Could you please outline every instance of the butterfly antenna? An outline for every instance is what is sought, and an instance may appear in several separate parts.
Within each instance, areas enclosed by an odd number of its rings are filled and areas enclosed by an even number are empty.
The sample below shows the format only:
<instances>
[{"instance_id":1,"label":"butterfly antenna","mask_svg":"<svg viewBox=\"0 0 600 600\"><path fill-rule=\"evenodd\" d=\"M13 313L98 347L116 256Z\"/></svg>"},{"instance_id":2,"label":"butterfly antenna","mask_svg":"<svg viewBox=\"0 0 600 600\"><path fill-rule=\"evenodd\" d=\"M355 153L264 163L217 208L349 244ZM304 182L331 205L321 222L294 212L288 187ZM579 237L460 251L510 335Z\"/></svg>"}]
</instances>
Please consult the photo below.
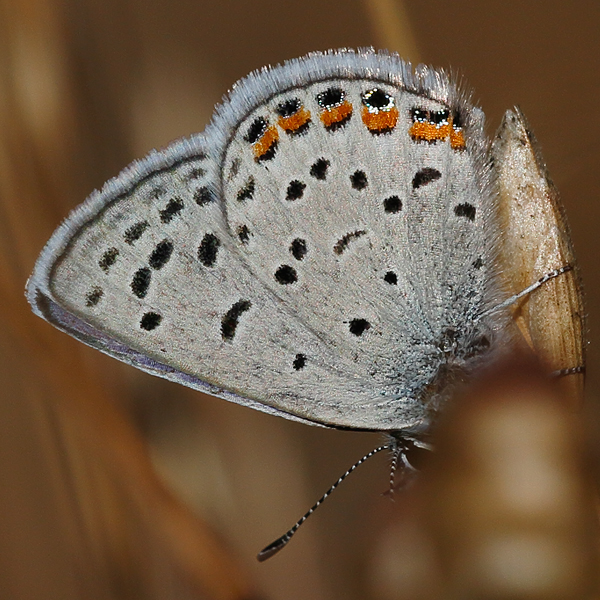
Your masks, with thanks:
<instances>
[{"instance_id":1,"label":"butterfly antenna","mask_svg":"<svg viewBox=\"0 0 600 600\"><path fill-rule=\"evenodd\" d=\"M371 451L360 459L343 474L306 513L302 518L298 520L292 528L279 538L264 548L257 556L258 562L263 562L277 553L287 544L299 528L325 500L354 470L374 455L384 450L392 448L392 446L386 444L378 447Z\"/></svg>"},{"instance_id":2,"label":"butterfly antenna","mask_svg":"<svg viewBox=\"0 0 600 600\"><path fill-rule=\"evenodd\" d=\"M402 449L398 447L394 449L392 456L390 472L389 491L390 500L394 501L395 480L395 476L397 468L398 463L398 459Z\"/></svg>"}]
</instances>

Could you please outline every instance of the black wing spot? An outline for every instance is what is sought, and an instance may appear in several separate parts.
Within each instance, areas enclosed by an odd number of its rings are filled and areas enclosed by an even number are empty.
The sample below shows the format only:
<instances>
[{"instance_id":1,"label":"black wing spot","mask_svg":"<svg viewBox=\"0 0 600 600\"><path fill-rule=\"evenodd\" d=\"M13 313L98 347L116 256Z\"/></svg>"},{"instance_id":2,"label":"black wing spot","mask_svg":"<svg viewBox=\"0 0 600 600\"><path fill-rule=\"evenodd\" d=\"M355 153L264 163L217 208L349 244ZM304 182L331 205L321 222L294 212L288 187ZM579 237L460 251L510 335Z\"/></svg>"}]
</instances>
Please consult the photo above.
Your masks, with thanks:
<instances>
[{"instance_id":1,"label":"black wing spot","mask_svg":"<svg viewBox=\"0 0 600 600\"><path fill-rule=\"evenodd\" d=\"M149 268L145 267L139 269L135 272L130 285L133 292L139 299L144 298L147 294L150 285L151 279L151 272Z\"/></svg>"},{"instance_id":2,"label":"black wing spot","mask_svg":"<svg viewBox=\"0 0 600 600\"><path fill-rule=\"evenodd\" d=\"M292 242L289 249L294 258L299 261L303 259L307 252L307 245L306 240L299 238L295 238Z\"/></svg>"},{"instance_id":3,"label":"black wing spot","mask_svg":"<svg viewBox=\"0 0 600 600\"><path fill-rule=\"evenodd\" d=\"M294 114L298 112L302 105L300 100L297 98L291 98L281 103L277 106L276 111L281 117L286 118L293 116Z\"/></svg>"},{"instance_id":4,"label":"black wing spot","mask_svg":"<svg viewBox=\"0 0 600 600\"><path fill-rule=\"evenodd\" d=\"M142 317L140 323L140 327L146 331L150 331L158 327L162 320L162 316L155 312L146 312Z\"/></svg>"},{"instance_id":5,"label":"black wing spot","mask_svg":"<svg viewBox=\"0 0 600 600\"><path fill-rule=\"evenodd\" d=\"M318 180L325 180L327 175L327 171L330 165L330 161L324 158L320 158L311 166L310 171L311 176Z\"/></svg>"},{"instance_id":6,"label":"black wing spot","mask_svg":"<svg viewBox=\"0 0 600 600\"><path fill-rule=\"evenodd\" d=\"M333 248L334 254L341 255L345 251L351 241L356 239L366 234L366 230L359 230L357 231L351 232L345 235L339 240L336 243Z\"/></svg>"},{"instance_id":7,"label":"black wing spot","mask_svg":"<svg viewBox=\"0 0 600 600\"><path fill-rule=\"evenodd\" d=\"M461 203L454 207L454 212L457 217L462 217L466 218L471 221L474 221L476 214L476 207L475 207L469 203Z\"/></svg>"},{"instance_id":8,"label":"black wing spot","mask_svg":"<svg viewBox=\"0 0 600 600\"><path fill-rule=\"evenodd\" d=\"M357 190L362 190L366 188L368 184L367 177L365 171L358 170L350 176L352 187Z\"/></svg>"},{"instance_id":9,"label":"black wing spot","mask_svg":"<svg viewBox=\"0 0 600 600\"><path fill-rule=\"evenodd\" d=\"M434 168L428 167L419 170L415 175L412 181L412 185L413 189L416 189L431 182L441 178L441 172Z\"/></svg>"},{"instance_id":10,"label":"black wing spot","mask_svg":"<svg viewBox=\"0 0 600 600\"><path fill-rule=\"evenodd\" d=\"M250 234L249 228L245 224L237 227L237 234L239 239L241 243L246 244L248 243Z\"/></svg>"},{"instance_id":11,"label":"black wing spot","mask_svg":"<svg viewBox=\"0 0 600 600\"><path fill-rule=\"evenodd\" d=\"M100 267L103 271L108 272L109 268L115 263L119 254L119 249L112 247L105 251L98 263Z\"/></svg>"},{"instance_id":12,"label":"black wing spot","mask_svg":"<svg viewBox=\"0 0 600 600\"><path fill-rule=\"evenodd\" d=\"M377 87L362 94L362 104L368 108L376 111L389 110L393 108L395 104L394 97Z\"/></svg>"},{"instance_id":13,"label":"black wing spot","mask_svg":"<svg viewBox=\"0 0 600 600\"><path fill-rule=\"evenodd\" d=\"M162 222L166 224L171 222L173 218L179 215L184 208L184 204L182 200L178 198L174 198L169 201L167 205L164 209L160 211L160 218Z\"/></svg>"},{"instance_id":14,"label":"black wing spot","mask_svg":"<svg viewBox=\"0 0 600 600\"><path fill-rule=\"evenodd\" d=\"M316 96L317 102L321 108L328 110L329 109L339 106L344 102L346 94L341 88L332 87L320 93Z\"/></svg>"},{"instance_id":15,"label":"black wing spot","mask_svg":"<svg viewBox=\"0 0 600 600\"><path fill-rule=\"evenodd\" d=\"M298 278L296 270L292 267L288 265L281 265L276 271L274 275L277 282L283 285L288 285L297 282Z\"/></svg>"},{"instance_id":16,"label":"black wing spot","mask_svg":"<svg viewBox=\"0 0 600 600\"><path fill-rule=\"evenodd\" d=\"M392 271L388 271L384 276L384 278L383 278L385 282L391 285L397 285L398 279L396 274Z\"/></svg>"},{"instance_id":17,"label":"black wing spot","mask_svg":"<svg viewBox=\"0 0 600 600\"><path fill-rule=\"evenodd\" d=\"M237 194L237 200L241 202L245 200L252 199L254 195L256 186L254 177L251 176L246 183L243 188L240 189Z\"/></svg>"},{"instance_id":18,"label":"black wing spot","mask_svg":"<svg viewBox=\"0 0 600 600\"><path fill-rule=\"evenodd\" d=\"M240 316L245 312L249 310L251 306L251 302L247 300L240 300L234 303L221 320L221 330L222 338L226 341L232 341L235 335Z\"/></svg>"},{"instance_id":19,"label":"black wing spot","mask_svg":"<svg viewBox=\"0 0 600 600\"><path fill-rule=\"evenodd\" d=\"M202 177L206 174L206 170L204 168L197 167L193 169L187 174L187 178L189 181L201 178Z\"/></svg>"},{"instance_id":20,"label":"black wing spot","mask_svg":"<svg viewBox=\"0 0 600 600\"><path fill-rule=\"evenodd\" d=\"M86 306L91 307L96 306L99 302L103 295L103 290L99 287L94 287L86 296Z\"/></svg>"},{"instance_id":21,"label":"black wing spot","mask_svg":"<svg viewBox=\"0 0 600 600\"><path fill-rule=\"evenodd\" d=\"M413 107L410 112L413 122L418 122L422 123L430 121L430 111L419 107Z\"/></svg>"},{"instance_id":22,"label":"black wing spot","mask_svg":"<svg viewBox=\"0 0 600 600\"><path fill-rule=\"evenodd\" d=\"M157 186L157 187L153 189L149 192L149 196L154 199L159 199L165 192L165 190L163 186Z\"/></svg>"},{"instance_id":23,"label":"black wing spot","mask_svg":"<svg viewBox=\"0 0 600 600\"><path fill-rule=\"evenodd\" d=\"M384 199L383 203L384 209L386 213L399 213L402 209L402 203L401 199L397 196L392 196Z\"/></svg>"},{"instance_id":24,"label":"black wing spot","mask_svg":"<svg viewBox=\"0 0 600 600\"><path fill-rule=\"evenodd\" d=\"M169 260L171 256L174 247L172 242L165 239L158 244L152 252L149 258L149 263L152 268L157 270L162 268Z\"/></svg>"},{"instance_id":25,"label":"black wing spot","mask_svg":"<svg viewBox=\"0 0 600 600\"><path fill-rule=\"evenodd\" d=\"M438 111L431 111L430 116L430 122L436 125L444 125L449 122L450 112L448 109L443 109Z\"/></svg>"},{"instance_id":26,"label":"black wing spot","mask_svg":"<svg viewBox=\"0 0 600 600\"><path fill-rule=\"evenodd\" d=\"M286 194L286 200L291 201L299 199L303 196L306 184L298 180L294 180L289 183Z\"/></svg>"},{"instance_id":27,"label":"black wing spot","mask_svg":"<svg viewBox=\"0 0 600 600\"><path fill-rule=\"evenodd\" d=\"M216 199L214 194L210 188L206 186L202 186L195 191L194 198L195 202L200 206L204 206L215 201Z\"/></svg>"},{"instance_id":28,"label":"black wing spot","mask_svg":"<svg viewBox=\"0 0 600 600\"><path fill-rule=\"evenodd\" d=\"M126 230L124 234L124 239L127 244L131 245L140 238L147 229L149 227L149 223L146 221L142 221L133 225Z\"/></svg>"},{"instance_id":29,"label":"black wing spot","mask_svg":"<svg viewBox=\"0 0 600 600\"><path fill-rule=\"evenodd\" d=\"M370 329L371 325L367 320L363 319L354 319L349 322L349 329L352 334L357 336L361 336L366 330Z\"/></svg>"},{"instance_id":30,"label":"black wing spot","mask_svg":"<svg viewBox=\"0 0 600 600\"><path fill-rule=\"evenodd\" d=\"M198 257L200 261L204 266L211 267L215 264L219 248L221 243L218 237L212 233L206 233L198 249Z\"/></svg>"},{"instance_id":31,"label":"black wing spot","mask_svg":"<svg viewBox=\"0 0 600 600\"><path fill-rule=\"evenodd\" d=\"M306 363L306 357L303 353L297 353L293 362L293 368L298 371L304 368Z\"/></svg>"},{"instance_id":32,"label":"black wing spot","mask_svg":"<svg viewBox=\"0 0 600 600\"><path fill-rule=\"evenodd\" d=\"M262 117L257 117L251 124L247 131L244 139L249 143L253 144L260 140L266 131L268 126L268 122Z\"/></svg>"}]
</instances>

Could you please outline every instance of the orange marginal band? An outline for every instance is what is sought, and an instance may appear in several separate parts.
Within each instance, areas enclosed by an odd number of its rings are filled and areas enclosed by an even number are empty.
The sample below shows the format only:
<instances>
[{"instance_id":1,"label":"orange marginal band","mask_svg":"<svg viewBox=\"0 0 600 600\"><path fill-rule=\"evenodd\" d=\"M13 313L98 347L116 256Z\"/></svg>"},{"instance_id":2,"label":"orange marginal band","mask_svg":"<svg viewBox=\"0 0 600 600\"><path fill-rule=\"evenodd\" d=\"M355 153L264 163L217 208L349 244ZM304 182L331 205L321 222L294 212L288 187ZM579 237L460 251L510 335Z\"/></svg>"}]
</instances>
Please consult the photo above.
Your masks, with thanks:
<instances>
[{"instance_id":1,"label":"orange marginal band","mask_svg":"<svg viewBox=\"0 0 600 600\"><path fill-rule=\"evenodd\" d=\"M398 109L395 106L388 110L381 110L377 112L370 112L367 107L363 107L362 114L362 119L367 128L372 132L379 132L393 129L396 126L399 115Z\"/></svg>"},{"instance_id":2,"label":"orange marginal band","mask_svg":"<svg viewBox=\"0 0 600 600\"><path fill-rule=\"evenodd\" d=\"M326 128L328 128L349 118L352 114L353 110L352 105L347 101L345 101L340 105L327 110L321 113L320 117Z\"/></svg>"},{"instance_id":3,"label":"orange marginal band","mask_svg":"<svg viewBox=\"0 0 600 600\"><path fill-rule=\"evenodd\" d=\"M462 131L459 129L455 129L453 126L450 133L450 140L451 148L454 149L461 150L466 148L465 140Z\"/></svg>"},{"instance_id":4,"label":"orange marginal band","mask_svg":"<svg viewBox=\"0 0 600 600\"><path fill-rule=\"evenodd\" d=\"M293 133L311 121L311 115L309 111L302 107L302 108L292 115L288 117L279 117L278 124L282 129L289 133Z\"/></svg>"},{"instance_id":5,"label":"orange marginal band","mask_svg":"<svg viewBox=\"0 0 600 600\"><path fill-rule=\"evenodd\" d=\"M277 130L273 125L267 129L263 135L258 141L253 144L253 149L255 157L257 160L263 157L272 147L279 139L279 135Z\"/></svg>"},{"instance_id":6,"label":"orange marginal band","mask_svg":"<svg viewBox=\"0 0 600 600\"><path fill-rule=\"evenodd\" d=\"M447 139L451 133L452 128L450 123L438 127L434 123L418 121L413 123L409 131L409 133L414 140L419 141L435 142L435 141Z\"/></svg>"}]
</instances>

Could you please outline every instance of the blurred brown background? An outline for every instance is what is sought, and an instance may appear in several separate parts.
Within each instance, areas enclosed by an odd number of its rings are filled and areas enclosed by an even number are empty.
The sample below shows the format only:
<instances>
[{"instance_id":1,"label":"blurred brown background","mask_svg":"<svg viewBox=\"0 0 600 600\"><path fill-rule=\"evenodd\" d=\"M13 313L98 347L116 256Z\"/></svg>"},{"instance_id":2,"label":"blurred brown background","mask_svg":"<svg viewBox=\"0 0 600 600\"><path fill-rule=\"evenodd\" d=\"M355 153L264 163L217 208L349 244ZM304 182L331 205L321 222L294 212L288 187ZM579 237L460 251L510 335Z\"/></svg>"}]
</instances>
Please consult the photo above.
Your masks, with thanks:
<instances>
[{"instance_id":1,"label":"blurred brown background","mask_svg":"<svg viewBox=\"0 0 600 600\"><path fill-rule=\"evenodd\" d=\"M588 390L591 399L598 390L600 272L594 267L600 219L600 120L597 108L600 91L600 3L595 0L496 1L386 0L305 1L177 0L0 0L0 303L3 324L0 330L0 589L0 598L268 598L273 599L378 598L375 563L385 556L382 539L394 507L379 496L386 488L388 465L381 457L359 471L274 560L258 565L255 553L290 526L353 461L379 443L377 436L312 428L263 415L141 374L77 343L32 315L23 296L24 285L39 251L59 222L93 190L135 158L178 137L204 129L214 106L236 79L261 66L327 48L371 46L399 51L405 59L451 69L466 78L488 118L489 134L495 132L504 110L518 103L532 124L566 208L585 283L590 331Z\"/></svg>"}]
</instances>

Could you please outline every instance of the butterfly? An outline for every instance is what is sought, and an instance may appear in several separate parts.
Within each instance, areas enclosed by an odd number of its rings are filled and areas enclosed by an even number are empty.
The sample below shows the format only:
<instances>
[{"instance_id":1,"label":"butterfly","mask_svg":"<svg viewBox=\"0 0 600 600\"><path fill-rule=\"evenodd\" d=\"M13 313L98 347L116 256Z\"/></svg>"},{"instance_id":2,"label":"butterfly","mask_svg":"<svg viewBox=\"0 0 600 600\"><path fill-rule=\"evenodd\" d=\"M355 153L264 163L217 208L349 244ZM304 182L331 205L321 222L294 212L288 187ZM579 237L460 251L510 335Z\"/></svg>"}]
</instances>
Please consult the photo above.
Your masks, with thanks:
<instances>
[{"instance_id":1,"label":"butterfly","mask_svg":"<svg viewBox=\"0 0 600 600\"><path fill-rule=\"evenodd\" d=\"M341 50L313 54L253 73L236 84L203 133L192 135L133 163L91 196L58 228L41 254L26 290L35 313L83 342L144 371L261 411L311 425L388 433L391 441L385 446L403 454L406 443L424 444L439 412L451 398L455 386L511 350L519 327L534 349L555 349L565 327L570 330L571 350L555 350L551 358L566 373L580 373L583 367L581 296L569 239L556 203L543 213L558 241L519 266L528 283L514 290L502 277L504 255L523 257L540 242L539 234L518 229L526 210L515 205L519 174L533 181L533 175L513 166L528 161L545 175L521 114L509 112L492 149L484 133L484 114L444 72L422 66L414 70L396 55L382 52ZM555 309L561 324L536 334L537 313L513 315L519 301L547 288L545 310ZM568 312L559 299L568 296ZM532 206L545 202L535 195Z\"/></svg>"}]
</instances>

